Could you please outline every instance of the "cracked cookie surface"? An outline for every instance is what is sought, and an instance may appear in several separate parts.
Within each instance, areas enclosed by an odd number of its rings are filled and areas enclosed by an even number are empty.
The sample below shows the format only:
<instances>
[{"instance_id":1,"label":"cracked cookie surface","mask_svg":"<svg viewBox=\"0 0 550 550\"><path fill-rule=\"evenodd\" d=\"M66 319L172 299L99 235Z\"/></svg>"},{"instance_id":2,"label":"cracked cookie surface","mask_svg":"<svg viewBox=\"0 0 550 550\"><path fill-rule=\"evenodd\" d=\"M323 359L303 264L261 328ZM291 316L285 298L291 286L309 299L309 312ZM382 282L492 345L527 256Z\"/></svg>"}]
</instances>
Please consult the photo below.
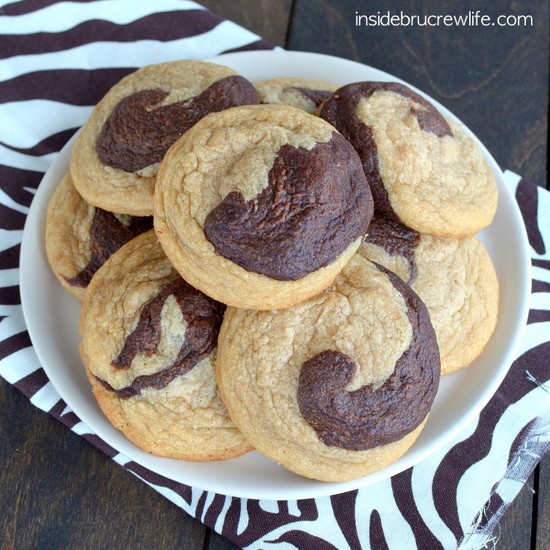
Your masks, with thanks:
<instances>
[{"instance_id":1,"label":"cracked cookie surface","mask_svg":"<svg viewBox=\"0 0 550 550\"><path fill-rule=\"evenodd\" d=\"M107 210L143 216L152 214L154 188L159 163L170 145L195 123L208 113L239 105L259 103L259 98L251 83L228 67L203 61L184 60L146 66L132 73L113 86L96 106L81 130L72 152L70 170L78 191L89 203Z\"/></svg>"},{"instance_id":2,"label":"cracked cookie surface","mask_svg":"<svg viewBox=\"0 0 550 550\"><path fill-rule=\"evenodd\" d=\"M320 104L328 98L339 86L333 83L309 78L289 77L279 77L271 79L255 82L254 85L259 95L261 103L268 104L282 104L287 105L301 109L311 114L316 112Z\"/></svg>"},{"instance_id":3,"label":"cracked cookie surface","mask_svg":"<svg viewBox=\"0 0 550 550\"><path fill-rule=\"evenodd\" d=\"M426 304L436 333L440 349L442 375L446 375L468 366L483 352L496 326L499 306L499 284L490 256L481 242L475 235L461 239L437 237L419 233L414 243L408 236L410 231L403 227L407 245L399 247L395 246L396 230L391 231L387 225L373 222L369 234L358 250L359 254L390 269L408 283Z\"/></svg>"},{"instance_id":4,"label":"cracked cookie surface","mask_svg":"<svg viewBox=\"0 0 550 550\"><path fill-rule=\"evenodd\" d=\"M372 214L372 197L357 154L348 142L325 121L293 107L274 105L259 105L231 109L205 117L171 147L161 165L155 195L155 229L168 257L186 280L212 297L234 307L264 309L288 307L318 292L330 284L356 250L368 227Z\"/></svg>"},{"instance_id":5,"label":"cracked cookie surface","mask_svg":"<svg viewBox=\"0 0 550 550\"><path fill-rule=\"evenodd\" d=\"M396 460L409 448L421 431L438 387L440 365L436 339L425 307L416 295L397 276L356 254L330 287L320 294L288 309L275 311L250 311L228 308L220 333L217 361L217 376L221 394L233 419L256 449L296 473L319 480L341 481L358 477L384 467Z\"/></svg>"},{"instance_id":6,"label":"cracked cookie surface","mask_svg":"<svg viewBox=\"0 0 550 550\"><path fill-rule=\"evenodd\" d=\"M251 448L231 420L220 398L214 374L214 362L218 334L225 307L196 290L183 280L168 262L152 230L131 241L112 256L94 276L81 313L80 328L82 335L81 356L92 385L92 391L104 413L115 427L141 448L157 455L199 461L227 459L248 452Z\"/></svg>"},{"instance_id":7,"label":"cracked cookie surface","mask_svg":"<svg viewBox=\"0 0 550 550\"><path fill-rule=\"evenodd\" d=\"M46 221L45 242L46 254L51 268L63 287L80 301L84 299L87 287L94 274L113 253L134 237L154 227L152 217L139 217L109 212L91 205L84 200L76 190L68 172L57 186L49 202Z\"/></svg>"},{"instance_id":8,"label":"cracked cookie surface","mask_svg":"<svg viewBox=\"0 0 550 550\"><path fill-rule=\"evenodd\" d=\"M362 82L341 87L320 107L320 116L330 122L352 143L360 155L373 192L376 213L390 218L420 232L441 236L465 237L474 234L491 223L496 211L498 195L497 185L491 170L474 141L453 121L445 119L429 102L402 84L390 82Z\"/></svg>"}]
</instances>

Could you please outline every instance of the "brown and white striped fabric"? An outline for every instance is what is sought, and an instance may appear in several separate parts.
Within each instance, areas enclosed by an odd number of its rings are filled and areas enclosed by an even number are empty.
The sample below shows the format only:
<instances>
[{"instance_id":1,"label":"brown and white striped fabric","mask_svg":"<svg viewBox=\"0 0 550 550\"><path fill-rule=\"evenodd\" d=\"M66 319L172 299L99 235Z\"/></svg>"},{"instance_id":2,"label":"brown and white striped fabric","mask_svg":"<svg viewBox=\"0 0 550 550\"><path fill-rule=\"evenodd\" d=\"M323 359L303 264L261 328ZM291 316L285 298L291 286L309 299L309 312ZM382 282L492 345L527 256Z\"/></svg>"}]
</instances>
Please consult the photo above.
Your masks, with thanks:
<instances>
[{"instance_id":1,"label":"brown and white striped fabric","mask_svg":"<svg viewBox=\"0 0 550 550\"><path fill-rule=\"evenodd\" d=\"M92 107L111 85L140 65L182 58L208 58L225 51L272 48L259 37L230 22L221 20L195 3L182 0L57 2L46 0L28 0L0 5L0 374L28 397L31 403L49 413L190 514L240 546L252 549L287 548L314 549L478 549L488 541L495 525L549 446L550 398L548 359L550 355L550 208L550 194L507 172L505 180L517 198L528 229L533 263L533 292L527 329L516 360L498 392L471 425L441 451L399 475L362 489L332 497L293 501L259 501L228 497L177 483L152 472L107 445L65 405L40 366L27 332L19 298L19 253L25 219L36 188L61 147L89 115Z\"/></svg>"}]
</instances>

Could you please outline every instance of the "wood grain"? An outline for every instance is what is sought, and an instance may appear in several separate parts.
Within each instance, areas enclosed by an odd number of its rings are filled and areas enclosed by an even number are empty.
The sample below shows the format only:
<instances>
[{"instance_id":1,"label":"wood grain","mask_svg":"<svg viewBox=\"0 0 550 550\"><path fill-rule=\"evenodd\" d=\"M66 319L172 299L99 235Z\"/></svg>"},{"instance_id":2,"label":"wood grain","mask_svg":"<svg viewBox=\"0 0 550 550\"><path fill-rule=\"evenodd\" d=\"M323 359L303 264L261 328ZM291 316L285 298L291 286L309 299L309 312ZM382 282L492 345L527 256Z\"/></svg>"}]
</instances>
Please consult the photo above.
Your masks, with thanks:
<instances>
[{"instance_id":1,"label":"wood grain","mask_svg":"<svg viewBox=\"0 0 550 550\"><path fill-rule=\"evenodd\" d=\"M272 43L273 45L284 46L290 18L292 0L233 0L229 2L225 0L203 0L202 5L222 17L237 23Z\"/></svg>"},{"instance_id":2,"label":"wood grain","mask_svg":"<svg viewBox=\"0 0 550 550\"><path fill-rule=\"evenodd\" d=\"M512 504L507 509L504 516L495 529L494 536L498 544L499 550L526 549L530 548L532 535L532 531L534 490L534 474L532 474Z\"/></svg>"},{"instance_id":3,"label":"wood grain","mask_svg":"<svg viewBox=\"0 0 550 550\"><path fill-rule=\"evenodd\" d=\"M536 502L536 520L534 523L535 531L532 538L534 542L533 550L547 550L550 546L550 454L547 454L538 467L536 474L537 481Z\"/></svg>"},{"instance_id":4,"label":"wood grain","mask_svg":"<svg viewBox=\"0 0 550 550\"><path fill-rule=\"evenodd\" d=\"M468 14L468 8L481 9L494 20L500 14L527 14L533 17L533 27L421 27L355 26L356 11L371 13L399 12L394 1L380 0L375 3L359 3L352 0L297 0L287 45L289 49L315 51L357 60L387 72L416 86L446 106L477 134L502 167L512 169L540 185L547 185L546 158L548 85L548 4L537 0L486 2L427 1L411 0L399 3L399 9L408 14Z\"/></svg>"},{"instance_id":5,"label":"wood grain","mask_svg":"<svg viewBox=\"0 0 550 550\"><path fill-rule=\"evenodd\" d=\"M25 397L2 380L0 384L0 464L0 485L3 493L0 502L0 546L3 550L125 548L202 549L206 529L203 525L185 514L178 508L50 416L30 405Z\"/></svg>"}]
</instances>

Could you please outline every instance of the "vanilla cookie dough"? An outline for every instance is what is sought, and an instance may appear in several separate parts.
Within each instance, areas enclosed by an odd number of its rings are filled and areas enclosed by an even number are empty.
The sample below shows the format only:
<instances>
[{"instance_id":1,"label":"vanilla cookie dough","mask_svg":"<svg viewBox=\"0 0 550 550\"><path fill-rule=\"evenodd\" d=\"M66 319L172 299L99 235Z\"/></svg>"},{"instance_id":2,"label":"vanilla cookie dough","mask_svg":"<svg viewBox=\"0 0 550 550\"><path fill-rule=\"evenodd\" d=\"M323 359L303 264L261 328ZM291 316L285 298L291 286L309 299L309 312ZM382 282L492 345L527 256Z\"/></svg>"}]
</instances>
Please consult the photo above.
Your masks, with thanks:
<instances>
[{"instance_id":1,"label":"vanilla cookie dough","mask_svg":"<svg viewBox=\"0 0 550 550\"><path fill-rule=\"evenodd\" d=\"M114 254L94 276L82 308L80 328L82 334L81 355L95 396L103 412L115 427L139 447L156 455L195 461L221 460L241 455L252 449L230 419L219 395L214 374L214 362L218 334L225 307L193 288L180 277L167 260L152 230L135 238Z\"/></svg>"},{"instance_id":2,"label":"vanilla cookie dough","mask_svg":"<svg viewBox=\"0 0 550 550\"><path fill-rule=\"evenodd\" d=\"M291 106L302 109L311 114L316 112L320 104L331 96L331 95L339 86L333 83L309 78L291 77L280 77L256 82L255 81L254 85L259 95L261 103L266 104L282 104Z\"/></svg>"},{"instance_id":3,"label":"vanilla cookie dough","mask_svg":"<svg viewBox=\"0 0 550 550\"><path fill-rule=\"evenodd\" d=\"M152 214L154 186L159 163L169 146L204 115L238 105L259 103L259 98L252 84L229 67L202 61L183 60L147 66L132 73L113 86L97 105L81 130L73 150L70 166L71 173L79 193L90 203L106 210L142 216Z\"/></svg>"},{"instance_id":4,"label":"vanilla cookie dough","mask_svg":"<svg viewBox=\"0 0 550 550\"><path fill-rule=\"evenodd\" d=\"M88 285L94 274L109 257L124 244L136 236L153 228L153 217L138 217L121 214L115 214L93 206L86 202L75 189L69 173L67 173L58 184L48 204L45 234L45 246L47 258L52 271L65 289L80 301L84 299Z\"/></svg>"},{"instance_id":5,"label":"vanilla cookie dough","mask_svg":"<svg viewBox=\"0 0 550 550\"><path fill-rule=\"evenodd\" d=\"M419 232L448 237L462 237L475 234L491 223L496 211L498 195L497 185L490 167L483 157L475 142L454 122L443 117L433 105L404 85L392 82L360 82L341 87L321 105L319 115L332 124L352 143L360 155L373 193L376 214L393 219Z\"/></svg>"},{"instance_id":6,"label":"vanilla cookie dough","mask_svg":"<svg viewBox=\"0 0 550 550\"><path fill-rule=\"evenodd\" d=\"M314 295L330 284L355 252L367 230L372 214L372 198L358 155L348 142L328 123L299 109L277 105L259 105L234 108L205 117L172 146L161 163L156 189L154 219L158 237L169 259L186 280L210 296L230 306L257 309L284 308Z\"/></svg>"},{"instance_id":7,"label":"vanilla cookie dough","mask_svg":"<svg viewBox=\"0 0 550 550\"><path fill-rule=\"evenodd\" d=\"M483 352L496 326L499 307L499 284L490 256L480 240L475 236L463 238L446 238L417 233L399 224L393 224L374 218L369 227L369 234L358 250L359 254L386 267L405 280L426 304L437 338L440 350L442 375L446 375L468 366Z\"/></svg>"},{"instance_id":8,"label":"vanilla cookie dough","mask_svg":"<svg viewBox=\"0 0 550 550\"><path fill-rule=\"evenodd\" d=\"M385 467L402 456L421 432L437 391L440 373L439 354L435 335L425 306L414 292L396 275L356 254L331 286L320 294L288 309L276 311L257 311L228 308L220 331L216 373L221 395L233 420L256 449L295 473L322 481L343 481L353 479Z\"/></svg>"}]
</instances>

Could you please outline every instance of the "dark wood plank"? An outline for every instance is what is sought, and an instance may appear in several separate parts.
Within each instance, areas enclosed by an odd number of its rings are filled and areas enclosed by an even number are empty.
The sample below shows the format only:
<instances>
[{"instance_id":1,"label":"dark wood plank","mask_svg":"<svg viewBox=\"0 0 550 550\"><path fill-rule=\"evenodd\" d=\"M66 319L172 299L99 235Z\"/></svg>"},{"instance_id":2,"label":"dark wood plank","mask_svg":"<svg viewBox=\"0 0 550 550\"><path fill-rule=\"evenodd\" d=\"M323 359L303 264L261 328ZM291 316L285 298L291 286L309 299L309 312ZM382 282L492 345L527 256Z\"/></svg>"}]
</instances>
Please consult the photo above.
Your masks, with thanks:
<instances>
[{"instance_id":1,"label":"dark wood plank","mask_svg":"<svg viewBox=\"0 0 550 550\"><path fill-rule=\"evenodd\" d=\"M536 543L535 550L545 550L550 548L550 454L547 454L541 463L538 469L538 475L537 506Z\"/></svg>"},{"instance_id":2,"label":"dark wood plank","mask_svg":"<svg viewBox=\"0 0 550 550\"><path fill-rule=\"evenodd\" d=\"M234 544L225 538L213 531L210 531L207 536L206 542L205 549L208 548L208 550L238 550L239 547Z\"/></svg>"},{"instance_id":3,"label":"dark wood plank","mask_svg":"<svg viewBox=\"0 0 550 550\"><path fill-rule=\"evenodd\" d=\"M284 46L289 22L292 0L233 0L229 2L225 0L205 0L200 3L208 9L224 18L237 23L260 36L275 45Z\"/></svg>"},{"instance_id":4,"label":"dark wood plank","mask_svg":"<svg viewBox=\"0 0 550 550\"><path fill-rule=\"evenodd\" d=\"M534 478L534 474L532 474L527 482L513 502L506 511L504 516L496 527L494 535L498 542L497 547L501 550L506 550L529 549L531 544L532 534L533 508L534 494L533 496Z\"/></svg>"},{"instance_id":5,"label":"dark wood plank","mask_svg":"<svg viewBox=\"0 0 550 550\"><path fill-rule=\"evenodd\" d=\"M152 548L202 550L205 532L204 526L184 513L158 493L48 415L32 406L24 396L0 379L0 465L0 484L2 496L0 500L0 548L7 550L31 550L51 548L57 550L105 548L130 549L148 549Z\"/></svg>"},{"instance_id":6,"label":"dark wood plank","mask_svg":"<svg viewBox=\"0 0 550 550\"><path fill-rule=\"evenodd\" d=\"M296 50L315 51L360 61L386 71L409 82L429 94L448 108L476 133L503 167L512 169L534 182L544 185L546 180L548 81L548 3L537 0L486 2L463 2L432 0L410 0L399 3L399 8L389 0L380 0L374 4L349 0L297 0L287 47ZM469 9L479 10L495 19L499 14L532 15L533 27L421 27L355 26L356 13L371 13L403 10L406 14L468 14Z\"/></svg>"}]
</instances>

